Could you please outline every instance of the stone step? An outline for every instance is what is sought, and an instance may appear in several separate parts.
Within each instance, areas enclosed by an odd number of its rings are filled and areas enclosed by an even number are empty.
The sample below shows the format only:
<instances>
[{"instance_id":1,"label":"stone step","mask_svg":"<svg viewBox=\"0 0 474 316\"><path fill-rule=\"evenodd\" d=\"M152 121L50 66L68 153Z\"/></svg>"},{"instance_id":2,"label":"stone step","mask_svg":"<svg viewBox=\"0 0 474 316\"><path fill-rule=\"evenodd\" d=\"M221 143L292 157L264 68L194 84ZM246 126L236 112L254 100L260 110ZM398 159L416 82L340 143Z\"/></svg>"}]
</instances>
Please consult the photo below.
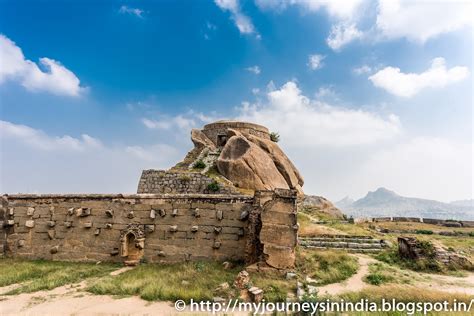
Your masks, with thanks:
<instances>
[{"instance_id":1,"label":"stone step","mask_svg":"<svg viewBox=\"0 0 474 316\"><path fill-rule=\"evenodd\" d=\"M382 251L384 249L380 248L375 248L363 249L343 248L335 248L327 247L309 246L302 246L309 249L324 250L341 250L352 253L377 253Z\"/></svg>"},{"instance_id":2,"label":"stone step","mask_svg":"<svg viewBox=\"0 0 474 316\"><path fill-rule=\"evenodd\" d=\"M336 242L341 242L362 243L368 243L379 244L381 241L377 239L369 239L349 238L337 238L317 237L300 237L301 240L311 241L315 241Z\"/></svg>"},{"instance_id":3,"label":"stone step","mask_svg":"<svg viewBox=\"0 0 474 316\"><path fill-rule=\"evenodd\" d=\"M300 240L300 245L307 246L325 247L334 248L340 248L363 249L379 249L383 248L382 244L380 243L357 243L343 242L321 241L314 241Z\"/></svg>"}]
</instances>

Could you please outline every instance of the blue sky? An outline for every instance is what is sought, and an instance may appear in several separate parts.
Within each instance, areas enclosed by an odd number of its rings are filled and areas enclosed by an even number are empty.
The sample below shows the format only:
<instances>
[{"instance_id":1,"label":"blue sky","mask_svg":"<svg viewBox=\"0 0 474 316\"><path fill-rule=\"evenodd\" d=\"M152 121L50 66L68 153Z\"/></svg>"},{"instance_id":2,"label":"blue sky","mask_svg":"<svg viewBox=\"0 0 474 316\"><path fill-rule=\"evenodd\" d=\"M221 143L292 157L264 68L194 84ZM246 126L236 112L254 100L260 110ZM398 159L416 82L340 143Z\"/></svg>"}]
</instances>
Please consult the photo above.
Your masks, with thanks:
<instances>
[{"instance_id":1,"label":"blue sky","mask_svg":"<svg viewBox=\"0 0 474 316\"><path fill-rule=\"evenodd\" d=\"M168 168L181 159L190 147L189 130L219 118L239 118L261 123L282 135L281 145L305 176L307 193L323 195L336 200L348 195L356 198L382 185L403 194L447 201L472 197L472 39L472 6L471 2L436 1L301 1L297 0L251 1L224 0L208 1L4 1L0 2L0 87L1 192L135 192L140 171L145 168Z\"/></svg>"}]
</instances>

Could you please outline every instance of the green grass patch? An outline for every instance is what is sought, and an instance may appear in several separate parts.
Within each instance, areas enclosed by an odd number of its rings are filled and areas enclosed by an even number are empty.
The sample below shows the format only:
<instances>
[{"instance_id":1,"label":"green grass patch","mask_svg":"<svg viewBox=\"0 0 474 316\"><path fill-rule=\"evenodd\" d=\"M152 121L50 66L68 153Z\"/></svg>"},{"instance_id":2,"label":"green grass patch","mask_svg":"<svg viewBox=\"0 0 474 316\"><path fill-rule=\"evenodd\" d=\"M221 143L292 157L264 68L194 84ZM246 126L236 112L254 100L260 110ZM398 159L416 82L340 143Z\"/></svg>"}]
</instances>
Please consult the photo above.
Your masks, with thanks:
<instances>
[{"instance_id":1,"label":"green grass patch","mask_svg":"<svg viewBox=\"0 0 474 316\"><path fill-rule=\"evenodd\" d=\"M429 257L416 260L407 259L400 257L397 248L391 248L378 254L374 256L377 260L384 262L390 265L395 265L401 268L407 269L419 272L436 273L446 273L446 268L440 263L436 260Z\"/></svg>"},{"instance_id":2,"label":"green grass patch","mask_svg":"<svg viewBox=\"0 0 474 316\"><path fill-rule=\"evenodd\" d=\"M235 277L242 267L238 267L228 270L223 269L222 264L217 262L185 262L187 263L168 264L142 264L134 269L113 277L106 277L96 281L88 286L87 291L96 294L105 294L123 296L139 295L142 299L150 301L161 300L173 300L182 299L186 301L195 300L212 300L214 294L214 290L222 283L227 282L231 285Z\"/></svg>"},{"instance_id":3,"label":"green grass patch","mask_svg":"<svg viewBox=\"0 0 474 316\"><path fill-rule=\"evenodd\" d=\"M5 286L21 282L21 286L6 293L8 295L33 292L41 290L49 290L67 284L79 282L86 278L95 277L106 275L119 267L115 264L104 264L67 262L38 260L27 261L5 258L0 260L0 286Z\"/></svg>"},{"instance_id":4,"label":"green grass patch","mask_svg":"<svg viewBox=\"0 0 474 316\"><path fill-rule=\"evenodd\" d=\"M356 257L351 256L344 252L324 250L322 251L306 251L299 249L297 263L297 270L302 274L307 275L316 280L318 285L322 285L340 282L350 277L356 273L359 267Z\"/></svg>"}]
</instances>

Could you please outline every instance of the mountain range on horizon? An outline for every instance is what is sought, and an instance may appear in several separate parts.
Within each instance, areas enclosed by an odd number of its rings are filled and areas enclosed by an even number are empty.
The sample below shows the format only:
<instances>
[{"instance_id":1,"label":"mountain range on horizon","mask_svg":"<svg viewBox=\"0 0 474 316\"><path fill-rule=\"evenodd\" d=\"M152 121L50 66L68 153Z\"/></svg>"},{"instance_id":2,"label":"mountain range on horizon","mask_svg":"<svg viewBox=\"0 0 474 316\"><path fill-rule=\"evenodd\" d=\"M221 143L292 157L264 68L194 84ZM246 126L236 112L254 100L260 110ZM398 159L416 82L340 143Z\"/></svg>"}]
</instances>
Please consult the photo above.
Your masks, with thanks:
<instances>
[{"instance_id":1,"label":"mountain range on horizon","mask_svg":"<svg viewBox=\"0 0 474 316\"><path fill-rule=\"evenodd\" d=\"M355 217L398 217L415 217L462 220L474 220L474 200L472 199L454 201L449 203L426 199L402 196L391 190L381 187L374 191L369 191L365 197L356 200L346 197L334 204L346 214Z\"/></svg>"}]
</instances>

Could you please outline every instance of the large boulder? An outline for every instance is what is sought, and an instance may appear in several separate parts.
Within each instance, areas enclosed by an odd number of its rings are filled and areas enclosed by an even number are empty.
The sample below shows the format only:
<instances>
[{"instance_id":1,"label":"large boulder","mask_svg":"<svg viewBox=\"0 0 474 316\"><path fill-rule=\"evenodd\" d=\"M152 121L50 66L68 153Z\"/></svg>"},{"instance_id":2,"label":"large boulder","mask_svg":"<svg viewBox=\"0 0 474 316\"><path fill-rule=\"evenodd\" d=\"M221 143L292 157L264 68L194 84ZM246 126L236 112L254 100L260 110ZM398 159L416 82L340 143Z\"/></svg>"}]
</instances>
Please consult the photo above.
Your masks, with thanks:
<instances>
[{"instance_id":1,"label":"large boulder","mask_svg":"<svg viewBox=\"0 0 474 316\"><path fill-rule=\"evenodd\" d=\"M274 163L278 170L285 179L290 188L302 187L304 183L303 179L299 172L293 164L281 149L275 142L248 134L249 135L245 135L247 139L258 145L262 149L271 157Z\"/></svg>"},{"instance_id":2,"label":"large boulder","mask_svg":"<svg viewBox=\"0 0 474 316\"><path fill-rule=\"evenodd\" d=\"M278 188L289 189L290 187L284 177L278 169L271 156L259 146L248 140L245 136L237 134L229 138L220 155L216 163L219 173L231 181L237 186L243 188L247 188L257 190L272 190Z\"/></svg>"},{"instance_id":3,"label":"large boulder","mask_svg":"<svg viewBox=\"0 0 474 316\"><path fill-rule=\"evenodd\" d=\"M192 129L191 132L191 139L196 148L201 149L205 147L207 147L211 149L215 149L215 145L214 144L201 130L197 129Z\"/></svg>"}]
</instances>

